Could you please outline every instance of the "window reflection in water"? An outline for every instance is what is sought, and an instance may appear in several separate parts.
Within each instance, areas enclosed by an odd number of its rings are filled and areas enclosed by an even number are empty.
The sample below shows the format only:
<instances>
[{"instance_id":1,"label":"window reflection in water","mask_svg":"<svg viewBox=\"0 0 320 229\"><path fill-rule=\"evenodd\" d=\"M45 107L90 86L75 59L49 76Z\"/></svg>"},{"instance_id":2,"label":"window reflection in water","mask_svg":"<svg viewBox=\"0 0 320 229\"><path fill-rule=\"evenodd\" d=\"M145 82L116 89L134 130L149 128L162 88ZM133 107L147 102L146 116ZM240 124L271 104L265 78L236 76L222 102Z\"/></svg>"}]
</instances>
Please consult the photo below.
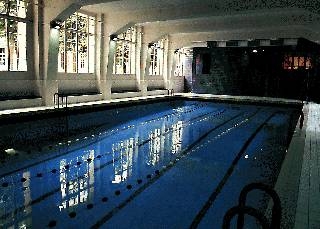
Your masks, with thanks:
<instances>
[{"instance_id":1,"label":"window reflection in water","mask_svg":"<svg viewBox=\"0 0 320 229\"><path fill-rule=\"evenodd\" d=\"M160 160L161 142L161 129L154 129L149 135L150 142L149 143L149 150L147 154L147 165L152 165L152 166L156 165L159 161Z\"/></svg>"},{"instance_id":2,"label":"window reflection in water","mask_svg":"<svg viewBox=\"0 0 320 229\"><path fill-rule=\"evenodd\" d=\"M12 211L16 206L21 204L21 200L24 207L21 217L7 217L5 220L1 219L0 222L0 228L6 228L10 229L19 228L29 228L32 224L32 208L29 204L31 201L30 177L30 171L26 171L21 174L21 178L22 177L26 178L26 181L18 185L19 186L14 185L10 186L5 189L0 189L0 217ZM14 191L18 189L22 188L20 192Z\"/></svg>"},{"instance_id":3,"label":"window reflection in water","mask_svg":"<svg viewBox=\"0 0 320 229\"><path fill-rule=\"evenodd\" d=\"M178 122L172 125L172 138L171 153L174 154L179 153L181 150L181 145L183 130L183 126L182 121L178 121Z\"/></svg>"},{"instance_id":4,"label":"window reflection in water","mask_svg":"<svg viewBox=\"0 0 320 229\"><path fill-rule=\"evenodd\" d=\"M134 149L135 143L134 138L130 138L112 145L113 161L114 175L114 179L111 183L120 183L124 181L129 177L132 175L132 169L133 161Z\"/></svg>"},{"instance_id":5,"label":"window reflection in water","mask_svg":"<svg viewBox=\"0 0 320 229\"><path fill-rule=\"evenodd\" d=\"M66 164L74 164L78 161L85 161L89 158L94 158L94 154L95 154L94 150L88 150L80 157L78 157L68 162L64 159L60 161L60 184L61 188L62 202L59 206L60 210L82 203L88 200L91 193L93 193L94 189L93 185L94 181L94 163L84 163L81 167L70 168L70 170L65 169Z\"/></svg>"}]
</instances>

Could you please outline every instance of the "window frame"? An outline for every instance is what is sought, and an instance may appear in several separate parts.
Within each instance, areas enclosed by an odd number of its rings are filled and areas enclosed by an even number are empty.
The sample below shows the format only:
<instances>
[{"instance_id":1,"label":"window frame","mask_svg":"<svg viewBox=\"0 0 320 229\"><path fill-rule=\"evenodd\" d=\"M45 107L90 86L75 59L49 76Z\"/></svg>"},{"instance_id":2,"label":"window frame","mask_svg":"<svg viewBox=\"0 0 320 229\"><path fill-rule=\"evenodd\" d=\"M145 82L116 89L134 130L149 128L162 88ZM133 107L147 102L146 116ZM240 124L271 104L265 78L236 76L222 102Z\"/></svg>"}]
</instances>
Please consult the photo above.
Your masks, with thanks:
<instances>
[{"instance_id":1,"label":"window frame","mask_svg":"<svg viewBox=\"0 0 320 229\"><path fill-rule=\"evenodd\" d=\"M6 0L5 6L6 4L7 6L4 13L0 13L0 20L4 21L5 28L4 32L6 41L6 46L4 47L5 51L3 57L4 55L6 69L2 70L0 70L0 72L27 72L28 70L27 46L27 28L29 23L31 23L29 19L27 18L28 12L29 2L25 0L18 0L19 3L24 2L25 3L23 8L25 8L24 14L26 14L24 16L12 15L12 12L10 12L11 3L13 3L12 1L8 0ZM12 46L12 44L10 44L10 36L11 32L8 25L8 21L12 21L18 25L20 23L24 23L25 30L25 34L20 34L24 35L25 43L25 47L23 47L25 55L25 66L20 66L20 68L19 69L19 64L17 64L16 69L13 69L12 63L13 58L10 58L12 54L10 50L10 46ZM16 62L19 63L20 58L22 57L18 56L16 58ZM16 14L18 14L18 7L17 1L15 1L17 12ZM18 36L18 26L17 28L17 38ZM15 45L13 49L17 48ZM21 54L21 51L17 52Z\"/></svg>"},{"instance_id":2,"label":"window frame","mask_svg":"<svg viewBox=\"0 0 320 229\"><path fill-rule=\"evenodd\" d=\"M151 76L159 76L163 75L164 65L165 55L165 51L164 44L165 40L164 38L153 44L150 47L150 56L149 69L148 69L150 77ZM158 67L159 71L159 73L156 72Z\"/></svg>"},{"instance_id":3,"label":"window frame","mask_svg":"<svg viewBox=\"0 0 320 229\"><path fill-rule=\"evenodd\" d=\"M59 40L58 63L58 73L73 74L95 74L96 57L96 53L95 49L97 40L96 41L97 35L97 18L96 14L94 14L81 10L79 10L69 16L67 20L63 22L62 27L59 32ZM86 36L86 51L87 55L86 60L81 58L81 54L79 48L80 45L79 38L82 34ZM81 28L78 28L79 24L78 17L85 17L87 21L87 26L86 31L81 31ZM67 48L69 43L74 43L74 53L70 59L68 57L68 52ZM71 26L72 27L67 28L66 23L73 17L75 17L75 27ZM72 37L73 41L68 41L68 34L74 34L74 38ZM86 68L81 68L83 59L85 65L87 65ZM73 70L69 71L68 64L71 64ZM61 39L63 42L62 48L63 52L61 52ZM90 29L92 25L93 33ZM85 71L80 71L80 69L85 69ZM91 41L94 41L92 46ZM92 59L91 61L90 56Z\"/></svg>"},{"instance_id":4,"label":"window frame","mask_svg":"<svg viewBox=\"0 0 320 229\"><path fill-rule=\"evenodd\" d=\"M115 40L113 41L116 42L115 46L114 59L112 73L115 75L132 75L136 73L136 56L137 34L137 30L136 26L131 26L133 27L129 27L126 31L122 33L117 35ZM127 72L126 69L130 69ZM127 57L126 55L127 52Z\"/></svg>"}]
</instances>

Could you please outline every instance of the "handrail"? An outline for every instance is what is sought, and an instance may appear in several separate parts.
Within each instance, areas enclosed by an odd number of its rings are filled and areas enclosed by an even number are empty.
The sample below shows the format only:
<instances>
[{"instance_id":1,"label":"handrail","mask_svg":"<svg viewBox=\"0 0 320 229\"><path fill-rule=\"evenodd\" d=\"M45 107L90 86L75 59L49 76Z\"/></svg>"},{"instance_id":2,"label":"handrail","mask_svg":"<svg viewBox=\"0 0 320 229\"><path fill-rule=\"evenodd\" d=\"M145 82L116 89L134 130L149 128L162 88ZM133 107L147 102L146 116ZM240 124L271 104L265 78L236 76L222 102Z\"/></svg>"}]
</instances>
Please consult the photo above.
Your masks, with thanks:
<instances>
[{"instance_id":1,"label":"handrail","mask_svg":"<svg viewBox=\"0 0 320 229\"><path fill-rule=\"evenodd\" d=\"M54 93L54 108L56 105L56 100L57 102L57 107L60 108L60 97L61 99L61 105L63 108L64 104L64 97L65 99L65 108L67 108L68 102L68 95L59 93Z\"/></svg>"},{"instance_id":2,"label":"handrail","mask_svg":"<svg viewBox=\"0 0 320 229\"><path fill-rule=\"evenodd\" d=\"M168 91L168 95L169 95L173 96L174 94L174 89L167 89Z\"/></svg>"},{"instance_id":3,"label":"handrail","mask_svg":"<svg viewBox=\"0 0 320 229\"><path fill-rule=\"evenodd\" d=\"M247 206L240 206L238 205L228 210L225 215L223 219L223 223L222 228L225 229L230 229L230 224L231 220L236 214L240 215L241 214L247 214L252 216L256 218L260 223L263 229L269 229L269 226L267 222L268 222L266 218L262 213L255 209L251 207Z\"/></svg>"},{"instance_id":4,"label":"handrail","mask_svg":"<svg viewBox=\"0 0 320 229\"><path fill-rule=\"evenodd\" d=\"M267 185L260 183L253 183L246 185L242 190L239 197L239 206L244 206L246 205L246 201L247 195L250 191L257 189L264 191L268 194L270 195L273 200L272 216L270 228L275 229L280 229L281 217L282 210L281 207L281 202L279 197L276 192L272 188ZM244 214L239 214L237 224L238 228L243 228L244 222Z\"/></svg>"},{"instance_id":5,"label":"handrail","mask_svg":"<svg viewBox=\"0 0 320 229\"><path fill-rule=\"evenodd\" d=\"M275 190L267 185L260 183L252 183L245 186L242 190L239 196L239 204L232 208L227 211L223 219L223 229L230 229L230 222L233 217L238 213L237 228L242 229L244 225L244 214L248 214L256 218L260 223L263 229L280 229L282 211L280 199ZM246 206L246 202L247 196L249 192L256 189L261 190L265 192L270 195L273 201L272 215L270 227L268 221L264 215L257 210L249 206Z\"/></svg>"}]
</instances>

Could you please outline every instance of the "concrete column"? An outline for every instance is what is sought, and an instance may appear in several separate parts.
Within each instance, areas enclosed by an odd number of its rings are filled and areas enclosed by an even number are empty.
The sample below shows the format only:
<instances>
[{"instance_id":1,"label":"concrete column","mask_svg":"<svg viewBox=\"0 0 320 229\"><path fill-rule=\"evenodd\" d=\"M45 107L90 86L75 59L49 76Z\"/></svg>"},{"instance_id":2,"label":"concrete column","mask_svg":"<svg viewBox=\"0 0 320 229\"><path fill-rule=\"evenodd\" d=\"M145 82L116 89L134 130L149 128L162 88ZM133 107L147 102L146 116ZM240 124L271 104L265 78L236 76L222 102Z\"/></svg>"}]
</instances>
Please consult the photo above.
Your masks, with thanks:
<instances>
[{"instance_id":1,"label":"concrete column","mask_svg":"<svg viewBox=\"0 0 320 229\"><path fill-rule=\"evenodd\" d=\"M173 46L172 42L168 41L168 56L167 60L168 62L167 67L168 65L167 72L167 78L166 89L172 89L173 87L173 83L174 73L176 65L176 56L173 49L172 50Z\"/></svg>"},{"instance_id":2,"label":"concrete column","mask_svg":"<svg viewBox=\"0 0 320 229\"><path fill-rule=\"evenodd\" d=\"M43 96L45 103L46 106L53 106L53 99L54 93L58 92L57 70L58 68L58 57L57 59L59 48L59 30L57 29L51 29L49 28L49 40L48 55L48 59L46 79L44 79L44 87ZM49 27L49 25L45 26Z\"/></svg>"},{"instance_id":3,"label":"concrete column","mask_svg":"<svg viewBox=\"0 0 320 229\"><path fill-rule=\"evenodd\" d=\"M39 28L39 13L38 9L39 5L38 0L33 0L32 8L33 14L33 61L33 69L34 69L33 73L35 77L35 78L38 82L40 80L39 67L39 38L38 34Z\"/></svg>"},{"instance_id":4,"label":"concrete column","mask_svg":"<svg viewBox=\"0 0 320 229\"><path fill-rule=\"evenodd\" d=\"M101 86L104 100L110 100L111 98L111 85L112 81L111 78L113 69L113 54L112 57L112 61L110 62L109 61L110 41L106 16L105 14L102 14L101 18L102 22L101 31L101 58L100 63L101 63L100 67L101 73ZM111 66L108 64L110 63L112 64ZM111 72L108 72L110 68Z\"/></svg>"},{"instance_id":5,"label":"concrete column","mask_svg":"<svg viewBox=\"0 0 320 229\"><path fill-rule=\"evenodd\" d=\"M142 36L142 28L140 25L138 28L137 26L136 37L137 37L136 44L136 52L135 71L136 77L137 87L140 91L141 88L141 70L142 70L140 66L141 66L141 56Z\"/></svg>"},{"instance_id":6,"label":"concrete column","mask_svg":"<svg viewBox=\"0 0 320 229\"><path fill-rule=\"evenodd\" d=\"M168 88L168 84L170 69L167 67L171 66L169 64L169 54L170 56L169 47L169 36L167 35L164 39L164 54L163 69L163 78L165 85L164 85L167 90Z\"/></svg>"},{"instance_id":7,"label":"concrete column","mask_svg":"<svg viewBox=\"0 0 320 229\"><path fill-rule=\"evenodd\" d=\"M112 79L113 72L114 58L115 53L116 49L116 41L110 40L110 38L109 34L105 32L105 44L108 44L108 47L105 47L108 52L107 64L106 77L106 88L107 98L105 99L111 99L111 95Z\"/></svg>"},{"instance_id":8,"label":"concrete column","mask_svg":"<svg viewBox=\"0 0 320 229\"><path fill-rule=\"evenodd\" d=\"M96 17L96 21L95 30L96 34L95 41L95 49L94 62L95 66L94 70L95 78L99 92L101 92L101 69L100 71L101 65L101 60L102 62L101 55L102 57L101 53L103 52L102 42L101 27L102 25L101 14L98 14Z\"/></svg>"},{"instance_id":9,"label":"concrete column","mask_svg":"<svg viewBox=\"0 0 320 229\"><path fill-rule=\"evenodd\" d=\"M147 94L147 85L146 76L148 73L149 66L150 64L150 55L148 45L148 43L146 43L145 36L143 35L141 40L140 57L140 88L139 88L141 91L143 96L146 96Z\"/></svg>"}]
</instances>

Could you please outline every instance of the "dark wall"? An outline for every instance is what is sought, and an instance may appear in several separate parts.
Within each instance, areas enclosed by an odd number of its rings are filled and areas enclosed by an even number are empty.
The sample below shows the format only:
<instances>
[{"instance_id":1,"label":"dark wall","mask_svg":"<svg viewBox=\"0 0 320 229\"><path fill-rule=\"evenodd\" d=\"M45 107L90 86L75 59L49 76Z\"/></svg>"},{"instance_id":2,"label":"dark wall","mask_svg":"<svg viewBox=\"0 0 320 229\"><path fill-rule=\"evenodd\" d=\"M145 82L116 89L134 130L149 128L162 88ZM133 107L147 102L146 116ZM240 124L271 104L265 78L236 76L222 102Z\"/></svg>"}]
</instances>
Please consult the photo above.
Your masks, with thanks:
<instances>
[{"instance_id":1,"label":"dark wall","mask_svg":"<svg viewBox=\"0 0 320 229\"><path fill-rule=\"evenodd\" d=\"M223 94L234 95L259 96L279 97L305 100L307 96L313 100L320 100L320 93L317 92L317 88L320 88L319 75L319 57L320 51L319 47L303 39L299 39L298 45L292 46L283 46L237 47L194 48L192 80L188 82L191 86L191 91L197 93ZM297 69L288 70L283 68L283 63L285 55L300 56L309 56L312 60L312 68L307 69L300 67ZM257 53L252 51L257 49Z\"/></svg>"}]
</instances>

